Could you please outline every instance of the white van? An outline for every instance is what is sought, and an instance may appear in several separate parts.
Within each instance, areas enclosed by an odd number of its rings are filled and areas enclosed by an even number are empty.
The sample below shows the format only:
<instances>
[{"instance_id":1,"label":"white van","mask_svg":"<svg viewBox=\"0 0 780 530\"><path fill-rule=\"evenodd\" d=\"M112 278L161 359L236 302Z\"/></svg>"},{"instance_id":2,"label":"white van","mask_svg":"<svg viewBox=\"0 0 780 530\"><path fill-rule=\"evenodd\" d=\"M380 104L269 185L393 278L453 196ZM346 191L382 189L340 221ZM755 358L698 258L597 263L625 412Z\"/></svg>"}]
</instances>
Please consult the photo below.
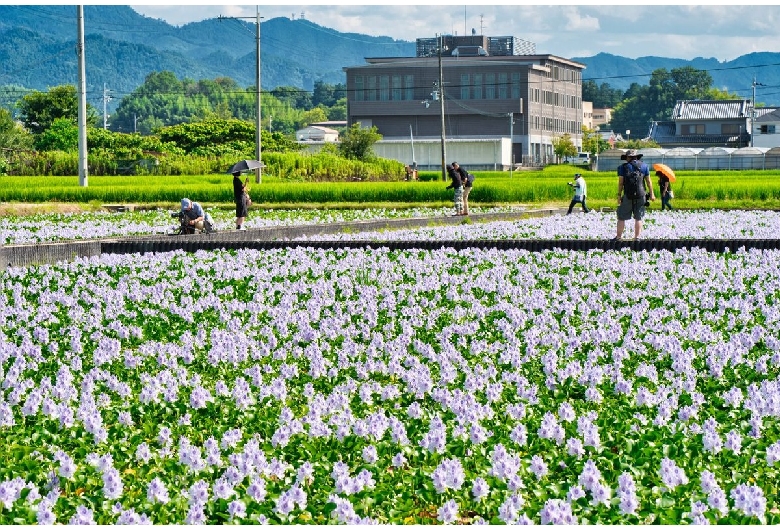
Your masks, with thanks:
<instances>
[{"instance_id":1,"label":"white van","mask_svg":"<svg viewBox=\"0 0 780 530\"><path fill-rule=\"evenodd\" d=\"M566 163L580 165L588 165L590 162L590 153L580 153L574 157L565 157L562 163Z\"/></svg>"}]
</instances>

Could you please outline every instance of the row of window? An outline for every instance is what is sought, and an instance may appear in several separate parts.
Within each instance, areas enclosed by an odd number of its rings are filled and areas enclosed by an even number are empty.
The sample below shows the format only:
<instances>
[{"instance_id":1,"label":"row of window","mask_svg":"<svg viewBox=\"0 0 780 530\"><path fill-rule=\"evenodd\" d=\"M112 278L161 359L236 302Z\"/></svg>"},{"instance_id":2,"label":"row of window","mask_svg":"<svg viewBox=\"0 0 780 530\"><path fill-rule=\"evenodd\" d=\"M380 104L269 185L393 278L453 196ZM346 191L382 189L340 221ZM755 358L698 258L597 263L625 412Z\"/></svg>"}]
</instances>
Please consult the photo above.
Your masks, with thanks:
<instances>
[{"instance_id":1,"label":"row of window","mask_svg":"<svg viewBox=\"0 0 780 530\"><path fill-rule=\"evenodd\" d=\"M582 127L581 121L575 120L569 120L556 118L535 116L531 115L531 119L532 127L537 130L542 130L557 133L582 134L581 125Z\"/></svg>"},{"instance_id":2,"label":"row of window","mask_svg":"<svg viewBox=\"0 0 780 530\"><path fill-rule=\"evenodd\" d=\"M496 72L466 74L460 75L459 87L445 85L445 95L458 94L461 100L503 100L507 99L518 100L522 97L520 72ZM415 96L415 92L426 90L424 97L433 97L432 93L427 93L428 87L415 86L414 75L392 75L364 76L356 75L354 79L354 101L411 101L419 99L420 95ZM537 103L541 101L545 104L575 109L580 109L582 105L582 97L532 87L529 91L529 101ZM434 92L437 87L431 87Z\"/></svg>"},{"instance_id":3,"label":"row of window","mask_svg":"<svg viewBox=\"0 0 780 530\"><path fill-rule=\"evenodd\" d=\"M680 126L680 133L682 136L693 135L702 135L706 134L704 124L684 124ZM743 127L738 124L721 124L721 129L720 134L727 135L738 135L742 133Z\"/></svg>"}]
</instances>

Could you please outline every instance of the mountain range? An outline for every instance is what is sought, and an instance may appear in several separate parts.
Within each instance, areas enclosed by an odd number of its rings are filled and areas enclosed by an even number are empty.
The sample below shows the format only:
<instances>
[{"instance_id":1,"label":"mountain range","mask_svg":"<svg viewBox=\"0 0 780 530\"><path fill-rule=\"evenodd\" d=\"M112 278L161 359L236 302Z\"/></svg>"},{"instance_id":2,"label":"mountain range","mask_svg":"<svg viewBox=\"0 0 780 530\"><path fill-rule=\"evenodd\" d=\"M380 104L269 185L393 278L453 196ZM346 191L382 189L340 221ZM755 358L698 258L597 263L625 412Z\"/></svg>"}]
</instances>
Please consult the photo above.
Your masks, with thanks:
<instances>
[{"instance_id":1,"label":"mountain range","mask_svg":"<svg viewBox=\"0 0 780 530\"><path fill-rule=\"evenodd\" d=\"M255 86L256 77L257 26L254 21L223 17L177 26L141 15L128 6L110 5L86 5L84 9L85 52L88 101L95 106L102 105L105 90L112 99L109 110L123 97L142 84L148 74L165 70L173 72L178 78L198 80L230 77L243 87ZM354 33L342 33L305 20L280 17L264 21L260 24L261 85L265 91L284 85L311 91L316 81L332 84L345 83L344 67L365 64L365 57L414 57L417 43ZM0 10L0 85L42 90L65 84L77 84L77 7L73 5L1 5ZM587 65L582 78L624 90L634 83L646 85L653 70L660 68L670 69L688 66L709 71L716 86L750 99L756 74L760 70L761 90L756 93L757 102L772 105L780 104L777 89L780 82L780 53L750 53L728 62L706 57L689 60L647 56L633 59L602 53L589 57L569 58ZM0 106L13 104L2 96Z\"/></svg>"}]
</instances>

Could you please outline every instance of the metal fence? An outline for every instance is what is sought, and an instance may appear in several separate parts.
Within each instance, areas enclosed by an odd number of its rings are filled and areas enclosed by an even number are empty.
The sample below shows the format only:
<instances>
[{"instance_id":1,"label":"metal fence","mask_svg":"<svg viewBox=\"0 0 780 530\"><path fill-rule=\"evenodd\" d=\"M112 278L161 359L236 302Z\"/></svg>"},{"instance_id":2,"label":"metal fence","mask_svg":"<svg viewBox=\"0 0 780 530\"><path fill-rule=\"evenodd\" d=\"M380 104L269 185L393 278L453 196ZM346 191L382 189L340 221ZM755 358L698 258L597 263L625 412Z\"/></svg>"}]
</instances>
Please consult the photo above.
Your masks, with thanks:
<instances>
[{"instance_id":1,"label":"metal fence","mask_svg":"<svg viewBox=\"0 0 780 530\"><path fill-rule=\"evenodd\" d=\"M662 163L674 170L761 170L780 169L780 153L775 148L767 150L760 148L743 148L741 149L719 149L715 150L705 149L700 151L673 149L669 150L657 149L638 150L643 156L641 160L651 167L656 163ZM595 160L593 166L594 171L609 171L615 169L625 161L620 158L626 150L613 149L599 154Z\"/></svg>"}]
</instances>

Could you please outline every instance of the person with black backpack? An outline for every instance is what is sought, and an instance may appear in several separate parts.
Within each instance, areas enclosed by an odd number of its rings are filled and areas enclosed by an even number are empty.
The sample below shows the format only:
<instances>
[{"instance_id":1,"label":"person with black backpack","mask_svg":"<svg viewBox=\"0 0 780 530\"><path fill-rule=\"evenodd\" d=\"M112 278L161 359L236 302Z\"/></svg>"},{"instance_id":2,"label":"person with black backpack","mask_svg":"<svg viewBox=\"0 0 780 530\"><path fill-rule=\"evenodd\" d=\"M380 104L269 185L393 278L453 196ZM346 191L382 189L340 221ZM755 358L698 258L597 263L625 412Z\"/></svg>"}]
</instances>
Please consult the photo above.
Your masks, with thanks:
<instances>
[{"instance_id":1,"label":"person with black backpack","mask_svg":"<svg viewBox=\"0 0 780 530\"><path fill-rule=\"evenodd\" d=\"M630 149L620 158L627 161L619 166L617 172L619 177L618 184L617 234L613 241L621 241L626 222L633 217L635 221L634 239L637 240L641 237L642 223L649 196L649 200L655 200L655 197L649 174L649 167L641 161L643 155L638 153L636 149Z\"/></svg>"}]
</instances>

